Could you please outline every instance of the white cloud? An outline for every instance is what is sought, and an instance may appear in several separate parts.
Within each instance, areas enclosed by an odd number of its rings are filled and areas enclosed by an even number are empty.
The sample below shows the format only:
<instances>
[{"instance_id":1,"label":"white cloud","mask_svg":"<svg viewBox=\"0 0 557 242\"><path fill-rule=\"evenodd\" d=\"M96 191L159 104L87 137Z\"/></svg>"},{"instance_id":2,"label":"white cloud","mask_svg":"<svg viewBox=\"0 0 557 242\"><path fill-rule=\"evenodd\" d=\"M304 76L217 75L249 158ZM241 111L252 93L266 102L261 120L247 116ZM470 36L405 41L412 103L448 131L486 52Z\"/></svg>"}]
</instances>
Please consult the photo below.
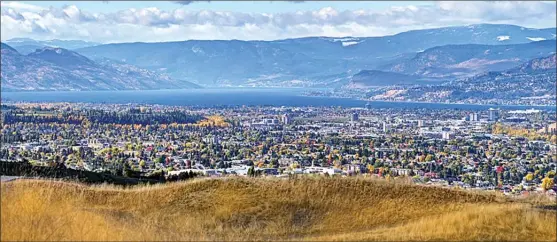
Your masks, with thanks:
<instances>
[{"instance_id":1,"label":"white cloud","mask_svg":"<svg viewBox=\"0 0 557 242\"><path fill-rule=\"evenodd\" d=\"M172 1L175 3L182 5L187 5L197 2L211 2L209 1Z\"/></svg>"},{"instance_id":2,"label":"white cloud","mask_svg":"<svg viewBox=\"0 0 557 242\"><path fill-rule=\"evenodd\" d=\"M257 13L227 12L207 10L199 11L191 11L181 7L170 11L165 11L155 8L130 9L106 13L92 13L72 5L61 8L46 8L15 2L2 2L1 31L3 40L16 37L28 37L40 39L80 39L103 42L164 41L191 39L261 39L265 40L311 36L376 36L392 34L413 29L482 23L500 23L533 26L554 26L555 15L555 2L437 2L432 6L418 6L412 5L392 8L382 11L365 9L350 11L340 11L330 7L315 10L277 13Z\"/></svg>"},{"instance_id":3,"label":"white cloud","mask_svg":"<svg viewBox=\"0 0 557 242\"><path fill-rule=\"evenodd\" d=\"M44 10L44 8L39 6L18 2L10 2L12 1L6 2L2 1L1 3L0 1L0 7L3 8L9 8L20 11L20 10L39 11Z\"/></svg>"}]
</instances>

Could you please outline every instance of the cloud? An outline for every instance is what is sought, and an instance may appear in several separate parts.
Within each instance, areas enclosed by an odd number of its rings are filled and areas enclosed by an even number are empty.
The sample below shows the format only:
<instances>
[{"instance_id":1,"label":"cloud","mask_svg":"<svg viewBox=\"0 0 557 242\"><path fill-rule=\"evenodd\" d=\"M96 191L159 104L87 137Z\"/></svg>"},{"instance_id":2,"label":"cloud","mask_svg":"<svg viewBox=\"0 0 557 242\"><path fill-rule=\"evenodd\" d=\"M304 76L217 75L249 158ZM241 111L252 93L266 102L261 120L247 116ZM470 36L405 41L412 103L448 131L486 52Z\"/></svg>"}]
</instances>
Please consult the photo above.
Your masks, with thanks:
<instances>
[{"instance_id":1,"label":"cloud","mask_svg":"<svg viewBox=\"0 0 557 242\"><path fill-rule=\"evenodd\" d=\"M211 2L209 1L172 1L175 3L182 5L187 5L197 2Z\"/></svg>"},{"instance_id":2,"label":"cloud","mask_svg":"<svg viewBox=\"0 0 557 242\"><path fill-rule=\"evenodd\" d=\"M210 1L173 1L174 3L182 5L187 5L197 2L212 2ZM288 2L297 3L301 3L305 1L285 1Z\"/></svg>"},{"instance_id":3,"label":"cloud","mask_svg":"<svg viewBox=\"0 0 557 242\"><path fill-rule=\"evenodd\" d=\"M24 3L18 2L6 2L2 1L1 3L0 1L0 7L6 9L8 8L11 9L18 11L22 10L39 11L45 9L42 7L38 6Z\"/></svg>"},{"instance_id":4,"label":"cloud","mask_svg":"<svg viewBox=\"0 0 557 242\"><path fill-rule=\"evenodd\" d=\"M27 37L42 39L82 39L103 42L164 41L172 41L190 39L241 39L248 40L257 39L266 40L312 36L376 36L393 34L407 30L482 23L500 23L530 26L555 26L555 2L462 2L436 2L432 5L394 7L381 11L370 9L340 11L330 7L309 11L302 11L275 13L253 13L214 11L210 10L192 11L182 7L167 12L157 8L129 9L105 13L92 13L72 5L61 8L43 8L32 5L15 2L2 2L1 27L2 38Z\"/></svg>"}]
</instances>

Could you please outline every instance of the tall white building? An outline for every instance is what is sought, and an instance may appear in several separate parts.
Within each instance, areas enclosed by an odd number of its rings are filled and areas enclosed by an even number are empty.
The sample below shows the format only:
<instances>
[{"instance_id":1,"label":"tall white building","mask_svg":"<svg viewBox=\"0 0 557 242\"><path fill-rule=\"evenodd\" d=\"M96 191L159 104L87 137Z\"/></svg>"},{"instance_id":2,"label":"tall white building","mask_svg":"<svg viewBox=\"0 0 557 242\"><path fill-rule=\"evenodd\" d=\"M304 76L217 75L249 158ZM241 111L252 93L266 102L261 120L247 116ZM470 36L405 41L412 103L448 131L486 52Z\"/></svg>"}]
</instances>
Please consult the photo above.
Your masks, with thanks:
<instances>
[{"instance_id":1,"label":"tall white building","mask_svg":"<svg viewBox=\"0 0 557 242\"><path fill-rule=\"evenodd\" d=\"M443 131L442 134L442 138L446 140L453 139L454 137L454 133L446 131Z\"/></svg>"},{"instance_id":2,"label":"tall white building","mask_svg":"<svg viewBox=\"0 0 557 242\"><path fill-rule=\"evenodd\" d=\"M282 117L282 121L284 125L289 125L291 122L290 116L288 114L284 114Z\"/></svg>"},{"instance_id":3,"label":"tall white building","mask_svg":"<svg viewBox=\"0 0 557 242\"><path fill-rule=\"evenodd\" d=\"M424 125L424 120L418 120L418 127L423 127Z\"/></svg>"},{"instance_id":4,"label":"tall white building","mask_svg":"<svg viewBox=\"0 0 557 242\"><path fill-rule=\"evenodd\" d=\"M350 120L353 122L355 122L359 120L359 116L357 112L353 112L350 117Z\"/></svg>"},{"instance_id":5,"label":"tall white building","mask_svg":"<svg viewBox=\"0 0 557 242\"><path fill-rule=\"evenodd\" d=\"M489 121L497 121L499 118L499 110L491 108L490 107L488 115Z\"/></svg>"},{"instance_id":6,"label":"tall white building","mask_svg":"<svg viewBox=\"0 0 557 242\"><path fill-rule=\"evenodd\" d=\"M469 116L468 120L474 122L479 121L479 117L478 113L470 113Z\"/></svg>"}]
</instances>

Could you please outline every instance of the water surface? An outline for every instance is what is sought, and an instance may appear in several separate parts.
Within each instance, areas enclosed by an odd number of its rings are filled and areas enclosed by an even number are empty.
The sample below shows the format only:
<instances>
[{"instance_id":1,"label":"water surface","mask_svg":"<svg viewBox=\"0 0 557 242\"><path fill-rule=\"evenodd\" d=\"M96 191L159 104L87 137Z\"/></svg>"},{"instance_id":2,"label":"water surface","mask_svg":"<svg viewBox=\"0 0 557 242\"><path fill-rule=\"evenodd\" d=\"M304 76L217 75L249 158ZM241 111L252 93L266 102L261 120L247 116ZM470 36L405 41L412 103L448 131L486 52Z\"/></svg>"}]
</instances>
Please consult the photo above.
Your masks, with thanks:
<instances>
[{"instance_id":1,"label":"water surface","mask_svg":"<svg viewBox=\"0 0 557 242\"><path fill-rule=\"evenodd\" d=\"M317 89L297 88L229 88L223 89L207 88L205 89L154 90L126 91L59 91L37 92L2 92L2 100L36 102L76 102L99 103L137 103L171 105L198 106L208 107L215 106L239 106L243 105L252 106L291 106L295 107L310 106L320 107L327 106L356 107L364 107L367 101L347 98L325 97L312 97L303 95L305 91ZM555 111L555 107L523 106L508 106L460 104L426 103L396 102L387 102L376 101L368 103L377 108L414 108L447 109L485 110L492 107L506 109L528 109L533 108L551 111Z\"/></svg>"}]
</instances>

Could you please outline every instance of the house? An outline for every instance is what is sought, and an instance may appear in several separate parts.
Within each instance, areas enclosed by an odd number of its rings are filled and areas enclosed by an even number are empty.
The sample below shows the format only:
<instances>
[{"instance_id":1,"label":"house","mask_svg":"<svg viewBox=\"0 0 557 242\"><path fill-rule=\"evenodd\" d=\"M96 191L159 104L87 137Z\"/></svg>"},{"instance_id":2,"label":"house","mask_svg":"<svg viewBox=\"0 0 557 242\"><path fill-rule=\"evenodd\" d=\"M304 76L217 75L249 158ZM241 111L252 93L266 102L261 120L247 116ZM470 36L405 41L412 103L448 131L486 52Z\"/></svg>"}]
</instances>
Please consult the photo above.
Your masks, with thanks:
<instances>
[{"instance_id":1,"label":"house","mask_svg":"<svg viewBox=\"0 0 557 242\"><path fill-rule=\"evenodd\" d=\"M294 174L303 174L303 169L301 168L297 168L295 169L294 169L289 173Z\"/></svg>"},{"instance_id":2,"label":"house","mask_svg":"<svg viewBox=\"0 0 557 242\"><path fill-rule=\"evenodd\" d=\"M438 178L438 174L434 172L428 172L424 174L425 177L434 178Z\"/></svg>"},{"instance_id":3,"label":"house","mask_svg":"<svg viewBox=\"0 0 557 242\"><path fill-rule=\"evenodd\" d=\"M324 174L334 175L337 174L342 174L343 172L342 170L335 168L325 168L324 170L323 168Z\"/></svg>"},{"instance_id":4,"label":"house","mask_svg":"<svg viewBox=\"0 0 557 242\"><path fill-rule=\"evenodd\" d=\"M394 173L400 175L400 176L404 175L405 176L409 176L412 172L412 170L410 169L398 168L395 168L391 169Z\"/></svg>"},{"instance_id":5,"label":"house","mask_svg":"<svg viewBox=\"0 0 557 242\"><path fill-rule=\"evenodd\" d=\"M261 170L264 175L278 175L278 169L276 168L255 168L256 172L257 171Z\"/></svg>"}]
</instances>

